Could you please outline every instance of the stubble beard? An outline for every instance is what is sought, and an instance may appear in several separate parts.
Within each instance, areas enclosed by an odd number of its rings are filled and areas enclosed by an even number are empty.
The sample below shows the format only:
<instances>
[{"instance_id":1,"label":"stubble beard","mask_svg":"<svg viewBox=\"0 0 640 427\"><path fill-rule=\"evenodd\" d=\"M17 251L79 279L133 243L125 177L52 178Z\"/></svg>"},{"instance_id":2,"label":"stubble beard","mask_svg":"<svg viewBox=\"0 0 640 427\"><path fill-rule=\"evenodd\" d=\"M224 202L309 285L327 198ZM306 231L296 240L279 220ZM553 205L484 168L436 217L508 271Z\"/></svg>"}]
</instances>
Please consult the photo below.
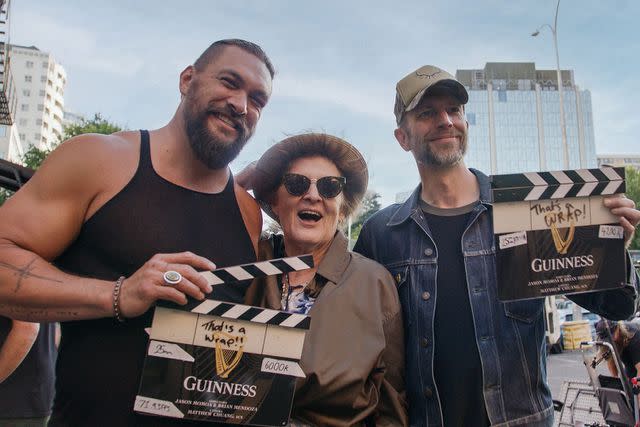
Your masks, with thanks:
<instances>
[{"instance_id":1,"label":"stubble beard","mask_svg":"<svg viewBox=\"0 0 640 427\"><path fill-rule=\"evenodd\" d=\"M185 125L185 129L191 148L197 159L210 169L215 170L227 167L239 154L251 136L244 122L244 118L236 119L242 121L241 125L235 127L237 135L236 139L230 143L223 141L218 137L212 133L208 126L210 108L206 108L201 111L193 112L195 104L194 99L187 99L183 115ZM226 110L226 114L230 117L235 117L232 112Z\"/></svg>"},{"instance_id":2,"label":"stubble beard","mask_svg":"<svg viewBox=\"0 0 640 427\"><path fill-rule=\"evenodd\" d=\"M458 147L445 151L437 151L433 149L429 141L425 140L420 141L415 146L420 148L414 151L417 162L430 166L441 168L445 168L458 165L462 161L467 150L467 135L462 135Z\"/></svg>"}]
</instances>

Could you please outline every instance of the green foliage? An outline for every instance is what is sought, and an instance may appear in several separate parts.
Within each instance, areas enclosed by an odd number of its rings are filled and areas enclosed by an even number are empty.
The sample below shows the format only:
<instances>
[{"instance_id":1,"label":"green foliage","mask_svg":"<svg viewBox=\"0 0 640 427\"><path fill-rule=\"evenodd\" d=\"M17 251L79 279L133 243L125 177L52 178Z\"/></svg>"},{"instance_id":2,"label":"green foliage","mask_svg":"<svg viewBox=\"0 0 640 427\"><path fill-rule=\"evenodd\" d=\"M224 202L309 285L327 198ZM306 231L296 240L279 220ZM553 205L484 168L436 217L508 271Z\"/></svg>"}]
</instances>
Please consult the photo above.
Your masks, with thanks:
<instances>
[{"instance_id":1,"label":"green foliage","mask_svg":"<svg viewBox=\"0 0 640 427\"><path fill-rule=\"evenodd\" d=\"M62 141L81 134L90 133L109 134L123 130L120 126L110 122L102 117L100 113L95 113L93 118L89 120L82 119L80 123L67 126L63 129ZM57 144L54 144L51 149L41 149L35 146L31 146L24 154L21 159L24 166L37 170L48 155L56 148ZM2 205L7 198L11 196L12 192L4 189L0 188L0 205Z\"/></svg>"},{"instance_id":2,"label":"green foliage","mask_svg":"<svg viewBox=\"0 0 640 427\"><path fill-rule=\"evenodd\" d=\"M31 146L24 154L22 157L22 161L25 166L35 170L38 169L46 157L50 154L54 147L51 149L41 149L35 146Z\"/></svg>"},{"instance_id":3,"label":"green foliage","mask_svg":"<svg viewBox=\"0 0 640 427\"><path fill-rule=\"evenodd\" d=\"M2 188L0 188L0 205L2 205L13 193L10 191L6 189Z\"/></svg>"},{"instance_id":4,"label":"green foliage","mask_svg":"<svg viewBox=\"0 0 640 427\"><path fill-rule=\"evenodd\" d=\"M356 217L351 226L351 243L355 243L359 235L363 225L366 220L375 213L380 210L381 206L379 200L380 194L374 192L368 191L365 195L361 204L361 207Z\"/></svg>"},{"instance_id":5,"label":"green foliage","mask_svg":"<svg viewBox=\"0 0 640 427\"><path fill-rule=\"evenodd\" d=\"M65 140L79 135L88 133L111 134L122 130L122 127L116 124L110 122L102 117L100 113L95 113L93 118L89 120L82 119L80 123L67 126L63 129L63 140Z\"/></svg>"},{"instance_id":6,"label":"green foliage","mask_svg":"<svg viewBox=\"0 0 640 427\"><path fill-rule=\"evenodd\" d=\"M635 169L631 167L627 167L625 171L626 173L626 196L634 201L636 205L636 208L640 208L640 171ZM640 233L637 229L636 232L629 248L630 249L640 249Z\"/></svg>"},{"instance_id":7,"label":"green foliage","mask_svg":"<svg viewBox=\"0 0 640 427\"><path fill-rule=\"evenodd\" d=\"M90 120L82 119L80 124L74 124L67 126L63 130L63 140L65 140L83 134L90 133L109 134L123 130L120 126L110 122L103 118L99 113L95 113L93 119ZM57 144L50 149L41 149L35 146L31 146L28 151L26 151L22 157L22 161L24 165L35 170L38 169L46 157L56 148Z\"/></svg>"}]
</instances>

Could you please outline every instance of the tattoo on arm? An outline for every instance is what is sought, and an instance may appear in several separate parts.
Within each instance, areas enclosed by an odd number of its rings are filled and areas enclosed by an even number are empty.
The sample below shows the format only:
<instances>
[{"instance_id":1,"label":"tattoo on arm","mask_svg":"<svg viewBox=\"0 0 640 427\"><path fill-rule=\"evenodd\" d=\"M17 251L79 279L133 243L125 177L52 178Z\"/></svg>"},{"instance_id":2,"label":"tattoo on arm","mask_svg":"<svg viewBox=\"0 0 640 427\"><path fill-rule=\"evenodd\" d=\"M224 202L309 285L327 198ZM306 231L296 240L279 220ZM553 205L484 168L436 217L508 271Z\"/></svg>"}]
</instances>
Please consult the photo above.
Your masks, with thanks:
<instances>
[{"instance_id":1,"label":"tattoo on arm","mask_svg":"<svg viewBox=\"0 0 640 427\"><path fill-rule=\"evenodd\" d=\"M10 270L12 270L17 278L16 284L14 289L14 293L18 292L22 284L23 278L36 278L52 282L58 283L62 283L62 281L53 278L40 275L32 273L32 271L35 267L33 265L38 258L34 258L23 267L15 266L8 263L0 262L0 267Z\"/></svg>"},{"instance_id":2,"label":"tattoo on arm","mask_svg":"<svg viewBox=\"0 0 640 427\"><path fill-rule=\"evenodd\" d=\"M32 308L20 307L3 303L0 303L0 309L11 315L22 317L26 317L39 320L40 319L46 318L52 315L65 318L74 318L80 316L80 312L63 308L58 309L54 308Z\"/></svg>"}]
</instances>

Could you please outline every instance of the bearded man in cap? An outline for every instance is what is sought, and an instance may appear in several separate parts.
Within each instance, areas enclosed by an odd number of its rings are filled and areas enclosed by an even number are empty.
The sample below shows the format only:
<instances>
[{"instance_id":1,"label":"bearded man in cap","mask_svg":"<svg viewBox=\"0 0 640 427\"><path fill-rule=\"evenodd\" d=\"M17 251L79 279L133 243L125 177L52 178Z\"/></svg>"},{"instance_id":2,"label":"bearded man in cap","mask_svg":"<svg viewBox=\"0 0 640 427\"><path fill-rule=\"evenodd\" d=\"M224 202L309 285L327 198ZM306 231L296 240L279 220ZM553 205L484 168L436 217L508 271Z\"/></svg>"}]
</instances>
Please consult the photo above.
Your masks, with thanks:
<instances>
[{"instance_id":1,"label":"bearded man in cap","mask_svg":"<svg viewBox=\"0 0 640 427\"><path fill-rule=\"evenodd\" d=\"M552 398L546 379L545 338L542 299L508 302L498 302L492 215L489 178L480 171L467 168L463 158L467 148L468 123L465 118L466 90L452 75L435 66L423 66L398 82L396 89L395 115L398 126L394 134L402 149L414 155L421 181L408 200L381 210L364 224L354 250L385 265L395 278L403 310L405 328L407 388L411 426L551 426L553 422ZM625 318L635 313L637 277L629 272L629 284L615 290L571 296L577 303L608 318ZM620 220L628 243L640 218L631 200L620 197L605 200L605 204Z\"/></svg>"}]
</instances>

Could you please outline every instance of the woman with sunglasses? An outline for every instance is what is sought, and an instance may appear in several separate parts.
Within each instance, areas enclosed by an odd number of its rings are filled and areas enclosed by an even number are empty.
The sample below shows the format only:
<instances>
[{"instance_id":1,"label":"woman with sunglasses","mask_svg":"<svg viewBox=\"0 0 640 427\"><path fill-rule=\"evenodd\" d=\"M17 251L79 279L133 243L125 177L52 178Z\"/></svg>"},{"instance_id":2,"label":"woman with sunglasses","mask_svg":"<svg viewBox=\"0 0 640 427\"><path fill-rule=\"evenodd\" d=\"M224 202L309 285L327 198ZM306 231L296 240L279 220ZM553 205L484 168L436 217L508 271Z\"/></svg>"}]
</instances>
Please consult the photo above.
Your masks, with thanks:
<instances>
[{"instance_id":1,"label":"woman with sunglasses","mask_svg":"<svg viewBox=\"0 0 640 427\"><path fill-rule=\"evenodd\" d=\"M298 379L290 426L342 426L407 425L404 392L403 334L400 307L394 280L383 266L347 250L347 240L338 227L355 211L366 190L368 179L367 166L361 154L344 140L330 135L309 133L290 137L272 146L255 165L250 178L255 195L267 213L277 221L283 230L283 235L274 235L260 243L261 259L267 259L312 253L315 268L255 280L247 292L247 304L311 315L311 326L306 336L301 362L306 378Z\"/></svg>"}]
</instances>

